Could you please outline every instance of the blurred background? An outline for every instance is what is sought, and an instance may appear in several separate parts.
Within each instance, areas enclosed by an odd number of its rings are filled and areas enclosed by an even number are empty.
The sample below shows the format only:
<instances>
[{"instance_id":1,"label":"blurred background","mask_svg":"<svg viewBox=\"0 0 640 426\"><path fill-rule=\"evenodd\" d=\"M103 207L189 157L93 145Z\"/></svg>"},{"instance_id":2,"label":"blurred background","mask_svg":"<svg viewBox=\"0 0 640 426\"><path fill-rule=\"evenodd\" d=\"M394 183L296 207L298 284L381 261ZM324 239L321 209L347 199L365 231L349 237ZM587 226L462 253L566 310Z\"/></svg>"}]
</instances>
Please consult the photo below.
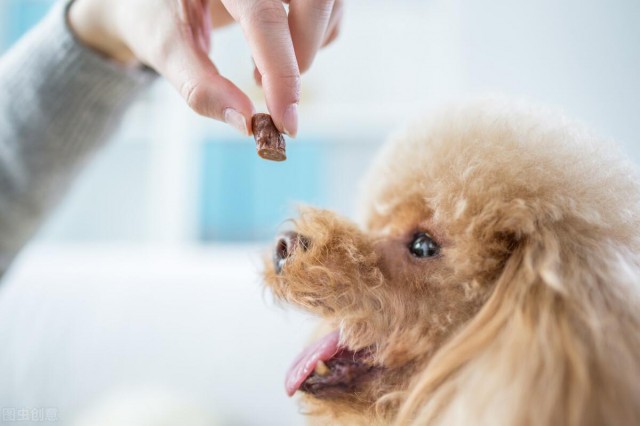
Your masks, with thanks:
<instances>
[{"instance_id":1,"label":"blurred background","mask_svg":"<svg viewBox=\"0 0 640 426\"><path fill-rule=\"evenodd\" d=\"M329 208L354 218L359 179L381 143L393 129L445 102L488 93L499 93L557 107L620 144L629 157L640 162L640 48L640 2L632 0L562 1L544 0L533 2L450 0L346 0L345 26L337 42L319 54L310 72L304 76L299 137L288 143L288 161L280 164L258 159L252 138L242 138L224 125L192 114L169 85L160 81L132 107L112 143L87 167L62 203L7 276L0 294L0 378L0 407L16 410L47 407L55 411L59 422L69 425L95 413L123 411L182 420L174 424L189 424L189 413L200 412L228 425L303 425L296 403L285 396L283 384L286 367L303 346L314 321L300 313L275 307L259 282L260 261L282 222L294 214L297 201ZM251 55L237 27L214 32L212 55L221 72L251 96L260 111L265 111L261 90L253 83ZM5 51L47 12L51 0L0 0L0 52Z\"/></svg>"}]
</instances>

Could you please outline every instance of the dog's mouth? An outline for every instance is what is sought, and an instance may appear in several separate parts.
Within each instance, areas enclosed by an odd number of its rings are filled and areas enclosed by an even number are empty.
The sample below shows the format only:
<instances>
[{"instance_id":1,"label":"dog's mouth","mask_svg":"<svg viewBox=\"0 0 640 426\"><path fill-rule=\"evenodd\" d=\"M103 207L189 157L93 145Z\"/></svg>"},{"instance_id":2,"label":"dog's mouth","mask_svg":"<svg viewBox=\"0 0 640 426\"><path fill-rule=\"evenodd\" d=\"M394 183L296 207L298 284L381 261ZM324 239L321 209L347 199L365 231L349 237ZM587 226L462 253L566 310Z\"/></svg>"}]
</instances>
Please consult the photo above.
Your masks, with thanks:
<instances>
[{"instance_id":1,"label":"dog's mouth","mask_svg":"<svg viewBox=\"0 0 640 426\"><path fill-rule=\"evenodd\" d=\"M381 367L375 365L372 361L371 350L367 348L354 351L340 345L340 330L335 330L312 344L301 353L292 364L287 374L286 381L286 390L289 396L300 390L318 397L329 397L346 392L355 391L365 378L377 372Z\"/></svg>"}]
</instances>

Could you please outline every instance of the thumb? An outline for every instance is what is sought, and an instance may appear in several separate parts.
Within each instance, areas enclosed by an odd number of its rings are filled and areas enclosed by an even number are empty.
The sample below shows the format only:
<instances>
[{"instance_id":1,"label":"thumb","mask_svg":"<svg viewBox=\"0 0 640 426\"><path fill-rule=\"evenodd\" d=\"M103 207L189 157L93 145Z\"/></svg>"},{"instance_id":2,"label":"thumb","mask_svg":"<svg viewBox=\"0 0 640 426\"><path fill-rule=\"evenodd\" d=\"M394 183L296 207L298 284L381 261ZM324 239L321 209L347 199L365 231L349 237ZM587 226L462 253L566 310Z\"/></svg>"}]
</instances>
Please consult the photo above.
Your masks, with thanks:
<instances>
[{"instance_id":1,"label":"thumb","mask_svg":"<svg viewBox=\"0 0 640 426\"><path fill-rule=\"evenodd\" d=\"M251 127L251 118L255 110L251 101L236 85L219 74L215 66L205 52L188 41L178 41L169 48L161 63L155 65L156 70L161 74L176 88L192 110L201 115L225 122L231 125L245 135L249 135Z\"/></svg>"}]
</instances>

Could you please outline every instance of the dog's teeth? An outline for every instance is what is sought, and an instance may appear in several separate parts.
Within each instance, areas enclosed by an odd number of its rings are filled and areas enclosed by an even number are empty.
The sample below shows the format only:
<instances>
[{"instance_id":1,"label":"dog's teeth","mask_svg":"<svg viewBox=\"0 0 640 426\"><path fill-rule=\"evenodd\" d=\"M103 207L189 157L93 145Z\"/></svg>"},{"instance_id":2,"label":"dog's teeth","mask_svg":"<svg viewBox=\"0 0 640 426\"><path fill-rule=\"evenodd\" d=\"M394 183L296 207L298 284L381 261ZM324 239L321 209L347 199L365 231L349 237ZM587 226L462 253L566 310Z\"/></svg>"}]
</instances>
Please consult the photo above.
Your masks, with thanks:
<instances>
[{"instance_id":1,"label":"dog's teeth","mask_svg":"<svg viewBox=\"0 0 640 426\"><path fill-rule=\"evenodd\" d=\"M325 363L323 361L319 360L316 365L315 369L315 373L321 376L324 376L329 373L329 369Z\"/></svg>"}]
</instances>

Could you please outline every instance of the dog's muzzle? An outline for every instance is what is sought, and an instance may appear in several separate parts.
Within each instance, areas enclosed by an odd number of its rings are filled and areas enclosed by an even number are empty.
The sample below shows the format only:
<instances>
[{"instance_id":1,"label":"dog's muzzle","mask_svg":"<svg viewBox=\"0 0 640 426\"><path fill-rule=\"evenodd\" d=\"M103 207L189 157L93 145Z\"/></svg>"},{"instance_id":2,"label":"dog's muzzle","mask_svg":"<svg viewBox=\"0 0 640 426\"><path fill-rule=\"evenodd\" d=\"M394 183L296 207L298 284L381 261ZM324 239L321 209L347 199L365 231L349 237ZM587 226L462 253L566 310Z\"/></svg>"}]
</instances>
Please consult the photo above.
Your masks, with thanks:
<instances>
[{"instance_id":1,"label":"dog's muzzle","mask_svg":"<svg viewBox=\"0 0 640 426\"><path fill-rule=\"evenodd\" d=\"M293 255L296 250L301 249L305 252L308 248L310 243L308 238L299 234L294 231L287 231L280 235L277 239L273 257L275 270L278 275L282 270L287 260Z\"/></svg>"}]
</instances>

